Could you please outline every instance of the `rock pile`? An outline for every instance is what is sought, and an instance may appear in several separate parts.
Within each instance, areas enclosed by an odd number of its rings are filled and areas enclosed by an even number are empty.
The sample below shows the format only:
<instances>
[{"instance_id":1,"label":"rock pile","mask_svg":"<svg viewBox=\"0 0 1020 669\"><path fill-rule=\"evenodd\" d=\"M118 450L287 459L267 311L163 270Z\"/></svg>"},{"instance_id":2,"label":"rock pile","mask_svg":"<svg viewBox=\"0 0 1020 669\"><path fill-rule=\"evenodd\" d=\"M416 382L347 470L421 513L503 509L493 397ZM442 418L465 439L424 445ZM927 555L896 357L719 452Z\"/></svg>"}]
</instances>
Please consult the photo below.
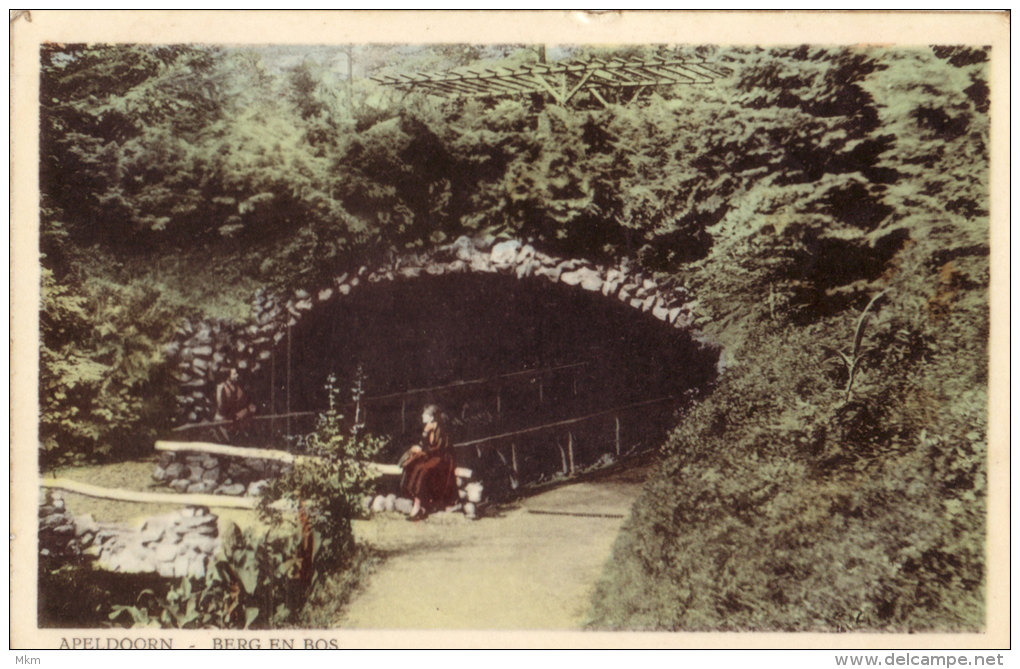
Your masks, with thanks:
<instances>
[{"instance_id":1,"label":"rock pile","mask_svg":"<svg viewBox=\"0 0 1020 669\"><path fill-rule=\"evenodd\" d=\"M38 542L40 556L48 556L61 557L80 555L82 551L82 542L81 538L84 533L75 519L66 509L64 501L59 494L44 489L40 496Z\"/></svg>"},{"instance_id":2,"label":"rock pile","mask_svg":"<svg viewBox=\"0 0 1020 669\"><path fill-rule=\"evenodd\" d=\"M396 256L377 269L362 265L357 271L340 273L329 285L315 287L313 291L298 290L288 296L275 296L263 291L256 292L252 306L253 322L238 325L221 322L187 322L177 330L177 340L165 350L172 363L182 392L178 396L179 419L186 422L209 420L214 414L215 385L231 366L254 373L272 363L276 346L286 337L287 329L317 305L344 298L364 283L413 279L425 275L436 276L471 272L501 274L518 278L538 277L614 299L679 329L691 328L694 321L691 306L694 301L683 287L661 283L654 278L631 267L625 260L612 268L584 260L555 258L518 239L494 243L462 236L452 244L425 253Z\"/></svg>"},{"instance_id":3,"label":"rock pile","mask_svg":"<svg viewBox=\"0 0 1020 669\"><path fill-rule=\"evenodd\" d=\"M139 530L121 526L106 526L98 528L93 544L84 551L95 556L99 567L110 571L128 573L156 573L165 577L179 577L187 575L203 577L209 564L219 549L217 517L203 507L187 507L179 511L148 519Z\"/></svg>"},{"instance_id":4,"label":"rock pile","mask_svg":"<svg viewBox=\"0 0 1020 669\"><path fill-rule=\"evenodd\" d=\"M453 512L462 512L464 516L470 519L476 519L485 503L483 483L476 481L468 481L459 477L457 481L458 487L459 503L446 511ZM413 507L413 500L391 493L387 495L379 494L375 496L365 498L363 506L365 511L373 513L394 512L409 515Z\"/></svg>"},{"instance_id":5,"label":"rock pile","mask_svg":"<svg viewBox=\"0 0 1020 669\"><path fill-rule=\"evenodd\" d=\"M217 517L203 507L187 507L178 511L148 519L139 529L124 524L98 523L89 515L75 517L68 513L59 494L46 491L40 505L39 544L41 555L62 558L84 555L94 558L97 567L118 573L154 573L165 577L204 576L209 564L219 549Z\"/></svg>"},{"instance_id":6,"label":"rock pile","mask_svg":"<svg viewBox=\"0 0 1020 669\"><path fill-rule=\"evenodd\" d=\"M153 479L168 486L179 493L220 494L258 496L270 479L275 478L289 465L269 460L221 457L198 454L179 454L165 451L161 456L152 474Z\"/></svg>"}]
</instances>

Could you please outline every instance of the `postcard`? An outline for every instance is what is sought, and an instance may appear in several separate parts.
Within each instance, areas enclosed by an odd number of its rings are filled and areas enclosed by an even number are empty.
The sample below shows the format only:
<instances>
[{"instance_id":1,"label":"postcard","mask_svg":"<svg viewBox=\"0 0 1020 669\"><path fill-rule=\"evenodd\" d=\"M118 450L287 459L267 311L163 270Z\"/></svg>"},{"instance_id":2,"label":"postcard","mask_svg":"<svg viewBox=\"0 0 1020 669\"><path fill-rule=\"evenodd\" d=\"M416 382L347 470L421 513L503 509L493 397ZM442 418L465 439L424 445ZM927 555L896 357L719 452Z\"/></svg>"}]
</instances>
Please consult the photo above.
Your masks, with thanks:
<instances>
[{"instance_id":1,"label":"postcard","mask_svg":"<svg viewBox=\"0 0 1020 669\"><path fill-rule=\"evenodd\" d=\"M11 649L26 650L319 650L433 648L857 649L880 664L912 663L905 649L951 652L976 665L1009 645L1008 257L1009 12L355 11L12 11Z\"/></svg>"}]
</instances>

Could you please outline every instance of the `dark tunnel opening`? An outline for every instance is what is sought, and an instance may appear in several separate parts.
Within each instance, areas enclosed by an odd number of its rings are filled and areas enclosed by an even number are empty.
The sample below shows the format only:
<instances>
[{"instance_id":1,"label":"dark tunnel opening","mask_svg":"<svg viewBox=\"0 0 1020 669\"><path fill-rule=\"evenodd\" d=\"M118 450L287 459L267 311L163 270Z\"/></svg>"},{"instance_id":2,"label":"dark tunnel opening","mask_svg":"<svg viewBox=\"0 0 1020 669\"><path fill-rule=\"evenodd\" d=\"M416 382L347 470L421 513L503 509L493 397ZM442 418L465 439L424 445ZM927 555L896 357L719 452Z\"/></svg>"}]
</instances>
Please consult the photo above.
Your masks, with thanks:
<instances>
[{"instance_id":1,"label":"dark tunnel opening","mask_svg":"<svg viewBox=\"0 0 1020 669\"><path fill-rule=\"evenodd\" d=\"M446 275L400 281L363 284L349 296L326 303L305 314L276 349L270 362L251 384L268 413L320 411L327 406L326 378L335 374L344 402L359 365L365 374L367 429L391 437L390 449L380 457L389 462L418 438L421 407L436 402L450 415L454 441L462 442L520 430L661 398L671 398L632 418L662 437L675 410L716 375L717 352L697 344L687 331L676 329L646 313L596 293L549 282L541 278L523 279L495 275ZM466 449L460 459L481 467L487 459L508 460L499 449L471 449ZM518 466L527 469L528 461L566 458L554 448L544 448L547 455L522 456ZM308 431L313 425L307 421L293 432ZM588 428L580 425L571 434L571 440ZM555 435L535 435L531 440L554 439ZM528 438L514 440L523 450ZM386 395L398 395L387 400L371 401Z\"/></svg>"}]
</instances>

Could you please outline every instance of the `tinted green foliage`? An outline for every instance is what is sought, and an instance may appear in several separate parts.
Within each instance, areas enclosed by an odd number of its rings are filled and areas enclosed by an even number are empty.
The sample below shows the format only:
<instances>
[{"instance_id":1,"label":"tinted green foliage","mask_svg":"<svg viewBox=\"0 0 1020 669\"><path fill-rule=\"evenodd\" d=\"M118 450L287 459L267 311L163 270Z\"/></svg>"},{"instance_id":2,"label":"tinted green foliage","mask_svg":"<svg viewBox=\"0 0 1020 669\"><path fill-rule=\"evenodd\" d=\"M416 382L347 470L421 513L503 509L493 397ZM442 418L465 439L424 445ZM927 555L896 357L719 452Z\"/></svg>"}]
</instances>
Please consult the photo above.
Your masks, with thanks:
<instances>
[{"instance_id":1,"label":"tinted green foliage","mask_svg":"<svg viewBox=\"0 0 1020 669\"><path fill-rule=\"evenodd\" d=\"M717 388L684 419L664 449L665 467L636 508L596 597L594 626L687 629L978 629L983 621L988 313L988 53L971 48L702 48L695 51L728 75L710 86L677 87L604 107L589 100L568 111L534 98L497 100L396 96L366 80L348 82L315 57L283 66L260 50L91 46L52 47L43 53L43 238L44 265L42 424L46 448L84 454L103 451L159 427L143 406L164 385L156 352L169 331L150 328L149 320L171 324L188 307L215 314L225 301L174 276L183 298L162 295L154 260L196 255L211 269L194 272L240 302L252 284L309 288L371 255L438 244L475 232L519 236L555 253L613 261L624 257L693 291L698 329L725 347L728 368ZM484 59L513 65L535 59L529 50L367 47L352 53L369 73L456 66ZM132 279L83 261L78 249L92 243L139 264ZM857 341L857 322L871 298L884 292ZM573 56L606 53L576 47Z\"/></svg>"},{"instance_id":2,"label":"tinted green foliage","mask_svg":"<svg viewBox=\"0 0 1020 669\"><path fill-rule=\"evenodd\" d=\"M808 59L839 68L839 81L855 81L860 93L844 123L813 138L808 147L815 157L775 160L746 185L728 215L715 227L712 253L686 268L705 318L700 325L726 343L733 367L712 394L683 420L664 449L665 467L635 508L633 521L621 536L595 599L594 626L693 630L978 630L984 625L988 318L987 119L977 83L983 81L983 53L973 52L965 64L948 66L932 51L872 52L870 60L822 55ZM885 290L861 336L859 375L847 397L847 366L833 351L852 352L857 321L871 297ZM839 112L798 96L798 110L824 114L813 123L819 127ZM807 52L797 50L778 58L773 68L793 67ZM780 94L770 102L748 97L750 105L785 105Z\"/></svg>"},{"instance_id":3,"label":"tinted green foliage","mask_svg":"<svg viewBox=\"0 0 1020 669\"><path fill-rule=\"evenodd\" d=\"M148 451L158 430L167 428L172 411L169 379L159 344L168 325L182 314L181 304L152 282L136 282L126 285L96 277L82 277L80 282L57 283L51 270L44 267L42 291L40 382L41 420L40 424L41 458L46 465L62 460L77 460L111 453L114 448L122 455Z\"/></svg>"}]
</instances>

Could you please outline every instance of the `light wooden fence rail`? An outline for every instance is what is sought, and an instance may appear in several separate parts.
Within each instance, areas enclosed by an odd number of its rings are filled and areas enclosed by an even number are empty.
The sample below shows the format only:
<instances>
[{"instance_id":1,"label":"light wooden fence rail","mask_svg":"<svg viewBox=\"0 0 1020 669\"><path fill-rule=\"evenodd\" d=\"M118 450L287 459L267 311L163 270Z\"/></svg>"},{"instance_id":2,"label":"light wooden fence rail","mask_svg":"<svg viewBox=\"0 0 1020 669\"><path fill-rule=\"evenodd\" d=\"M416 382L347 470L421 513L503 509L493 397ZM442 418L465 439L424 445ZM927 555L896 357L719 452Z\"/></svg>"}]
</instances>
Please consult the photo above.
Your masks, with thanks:
<instances>
[{"instance_id":1,"label":"light wooden fence rail","mask_svg":"<svg viewBox=\"0 0 1020 669\"><path fill-rule=\"evenodd\" d=\"M105 488L67 479L42 479L42 487L60 489L79 494L121 501L160 504L177 504L225 508L254 509L257 503L254 498L227 495L168 493L156 493ZM511 441L512 457L512 469L517 472L516 448L512 441L515 437L525 436L545 431L565 428L609 416L614 416L614 437L617 454L620 454L620 415L630 411L674 401L675 397L662 397L593 413L582 416L454 444L455 448L483 448ZM207 442L193 442L160 440L155 443L155 450L165 452L189 452L240 458L269 460L287 463L319 460L314 456L298 455L275 449L241 447ZM400 475L403 471L397 464L367 463L369 467L382 475ZM568 432L568 453L563 452L564 470L573 472L573 434ZM469 481L475 473L469 468L456 467L456 475Z\"/></svg>"}]
</instances>

